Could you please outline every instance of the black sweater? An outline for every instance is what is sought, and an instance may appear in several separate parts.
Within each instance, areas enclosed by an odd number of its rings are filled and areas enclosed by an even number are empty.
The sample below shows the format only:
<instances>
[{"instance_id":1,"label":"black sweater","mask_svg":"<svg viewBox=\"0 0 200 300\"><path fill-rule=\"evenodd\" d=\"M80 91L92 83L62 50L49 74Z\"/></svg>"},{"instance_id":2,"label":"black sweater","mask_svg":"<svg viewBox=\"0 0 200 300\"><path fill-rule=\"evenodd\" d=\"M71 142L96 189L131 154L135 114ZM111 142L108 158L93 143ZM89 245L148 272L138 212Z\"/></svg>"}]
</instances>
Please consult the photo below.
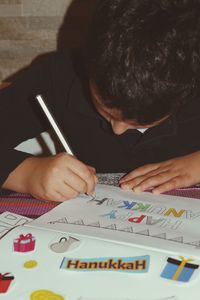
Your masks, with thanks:
<instances>
[{"instance_id":1,"label":"black sweater","mask_svg":"<svg viewBox=\"0 0 200 300\"><path fill-rule=\"evenodd\" d=\"M123 134L118 136L113 133L108 122L101 117L96 111L91 101L88 84L88 79L81 64L81 61L72 59L72 55L67 52L61 53L50 53L42 62L34 64L27 68L20 77L16 80L7 88L0 90L0 134L1 138L0 157L0 184L4 182L10 172L27 157L31 155L29 154L12 149L23 141L36 136L49 128L49 124L34 97L36 94L42 94L47 102L77 157L82 161L95 167L98 172L128 172L139 166L149 163L161 161L171 158L191 153L200 149L200 140L199 136L200 122L200 103L199 99L192 100L186 105L176 114L167 119L159 125L149 129L143 134L136 130L128 130Z\"/></svg>"}]
</instances>

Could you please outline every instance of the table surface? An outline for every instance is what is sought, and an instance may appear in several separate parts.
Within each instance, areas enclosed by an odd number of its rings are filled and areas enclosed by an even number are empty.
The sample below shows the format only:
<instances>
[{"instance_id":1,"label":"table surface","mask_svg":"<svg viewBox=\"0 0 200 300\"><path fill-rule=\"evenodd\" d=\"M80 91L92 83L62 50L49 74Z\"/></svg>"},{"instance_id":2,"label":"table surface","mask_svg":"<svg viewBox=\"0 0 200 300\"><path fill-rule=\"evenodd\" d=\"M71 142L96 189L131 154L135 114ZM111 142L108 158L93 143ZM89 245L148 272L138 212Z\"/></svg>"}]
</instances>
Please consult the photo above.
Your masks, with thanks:
<instances>
[{"instance_id":1,"label":"table surface","mask_svg":"<svg viewBox=\"0 0 200 300\"><path fill-rule=\"evenodd\" d=\"M11 192L4 190L0 190L0 213L8 211L29 217L34 219L47 212L60 203L50 201L43 201L35 199L31 196L27 194L22 194ZM99 279L95 281L96 276L88 277L91 279L87 281L88 276L84 277L87 280L83 280L83 277L77 277L78 286L79 292L83 291L88 290L92 292L91 286L93 287L93 291L98 291L99 285ZM200 198L200 187L192 187L192 188L173 190L166 194L173 195L194 198ZM109 245L104 245L101 240L100 242L96 241L95 248L93 244L91 245L86 239L86 246L88 242L87 255L92 258L91 252L95 249L95 254L100 256L104 253L111 250ZM98 174L99 183L104 184L117 186L122 174ZM164 288L164 285L160 286L161 281L157 286L156 275L153 271L153 280L149 282L149 278L145 279L144 277L144 282L147 293L153 290L154 295L158 293L158 289ZM116 296L116 276L114 281L110 281L110 277L106 274L100 278L101 286L104 286L104 291L108 292L109 291L114 291ZM193 287L196 285L192 283L191 288L188 290L189 284L187 284L187 288L186 290L183 288L184 293L186 293L186 297L179 299L191 299L196 300L197 290L199 291L199 285L194 292ZM7 270L8 265L12 267L15 266L15 262L13 262L13 258L11 256L8 263L8 256L1 256L1 265ZM24 289L29 290L31 291L33 288L29 280L26 284L24 288L24 281L21 284L19 280L19 287L17 288L17 292L25 293ZM124 288L127 292L129 290L130 286L126 276L122 277L119 277L120 279L119 285ZM40 245L44 245L46 250L49 246L44 243L44 241L56 239L48 231L45 235L46 239L42 237L40 241ZM172 287L169 292L169 285L166 286L168 290L166 293L168 296L170 293L174 295L179 292L178 284L174 285L172 283ZM156 263L154 262L153 268L160 264L163 264L163 260L162 253L156 253ZM54 276L49 277L48 281L49 287L53 287L55 284L55 277L57 273L53 272ZM10 236L7 236L8 240L4 239L2 241L1 247L3 252L1 253L6 253L2 245L7 249L7 245L9 241ZM39 269L39 270L45 279L45 288L48 276L48 270L47 270ZM68 286L73 286L74 282L74 276L68 276L67 278ZM47 250L45 253L45 260L49 260L52 259L51 253ZM115 244L115 251L114 249L115 256L122 255L116 253L122 253L120 246L118 250ZM140 280L135 278L134 283L135 287L141 287ZM138 255L138 250L134 248L135 249L131 249L131 253L129 256L134 255L132 254ZM63 281L57 283L60 284L60 290L64 291L63 286L67 283ZM13 294L13 298L9 293L8 297L10 298L5 297L4 299L16 299L16 295ZM37 260L42 260L42 263L44 258L43 253L40 257L38 253ZM18 261L21 265L24 258L19 256ZM179 298L173 297L166 297L161 299L177 299ZM10 235L11 234L16 237L16 232L11 231ZM60 262L60 258L58 256L56 260ZM28 294L24 295L28 300ZM6 269L4 266L4 260L6 264ZM41 281L44 285L41 274ZM77 285L73 292L77 290ZM101 292L97 292L99 297ZM39 238L38 231L37 233L37 238ZM17 231L22 229L16 228ZM33 272L36 276L38 273ZM165 292L162 290L164 297ZM33 282L37 282L36 278ZM141 293L141 291L137 291L137 293ZM110 294L105 297L110 297ZM131 291L132 289L132 282L131 284ZM160 298L162 297L156 297L156 299ZM105 285L109 282L109 285ZM61 284L63 285L61 289ZM136 290L133 291L136 293ZM21 230L19 233L21 234ZM148 252L149 254L152 252ZM113 293L112 298L113 300ZM152 299L152 293L151 296Z\"/></svg>"},{"instance_id":2,"label":"table surface","mask_svg":"<svg viewBox=\"0 0 200 300\"><path fill-rule=\"evenodd\" d=\"M0 213L7 211L32 218L34 219L38 217L52 209L59 204L59 202L49 201L44 201L33 198L30 194L21 194L9 191L4 190L0 190ZM200 199L200 186L196 186L194 187L181 189L173 190L165 194L186 197L192 198L196 198ZM104 184L118 186L119 179L124 175L121 173L112 174L114 173L109 173L107 174L98 174L98 181L100 184Z\"/></svg>"}]
</instances>

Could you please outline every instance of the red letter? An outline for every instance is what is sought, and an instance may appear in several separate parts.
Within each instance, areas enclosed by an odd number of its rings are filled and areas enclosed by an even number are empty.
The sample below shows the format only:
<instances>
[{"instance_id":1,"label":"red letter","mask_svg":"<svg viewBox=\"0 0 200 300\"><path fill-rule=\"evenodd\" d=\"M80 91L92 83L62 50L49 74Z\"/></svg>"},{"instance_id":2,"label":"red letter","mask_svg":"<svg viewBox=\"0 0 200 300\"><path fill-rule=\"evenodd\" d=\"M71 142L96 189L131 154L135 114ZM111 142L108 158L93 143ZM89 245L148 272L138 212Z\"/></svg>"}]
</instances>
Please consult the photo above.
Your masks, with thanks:
<instances>
[{"instance_id":1,"label":"red letter","mask_svg":"<svg viewBox=\"0 0 200 300\"><path fill-rule=\"evenodd\" d=\"M130 222L138 223L142 222L142 221L146 216L147 215L142 215L139 217L132 217L127 220Z\"/></svg>"}]
</instances>

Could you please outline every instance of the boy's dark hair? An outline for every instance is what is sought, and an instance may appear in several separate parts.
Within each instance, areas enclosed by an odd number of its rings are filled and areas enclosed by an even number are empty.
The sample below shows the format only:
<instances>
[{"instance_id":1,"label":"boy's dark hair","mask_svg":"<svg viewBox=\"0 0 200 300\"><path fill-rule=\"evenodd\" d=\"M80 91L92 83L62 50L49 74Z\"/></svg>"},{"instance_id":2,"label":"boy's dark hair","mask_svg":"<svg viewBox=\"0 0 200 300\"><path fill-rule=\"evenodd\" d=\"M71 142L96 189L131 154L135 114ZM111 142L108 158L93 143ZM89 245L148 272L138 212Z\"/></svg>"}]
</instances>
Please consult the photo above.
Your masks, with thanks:
<instances>
[{"instance_id":1,"label":"boy's dark hair","mask_svg":"<svg viewBox=\"0 0 200 300\"><path fill-rule=\"evenodd\" d=\"M99 0L94 17L88 42L87 55L89 76L95 83L104 105L111 108L117 108L122 112L124 119L133 119L142 125L149 124L175 112L178 108L191 99L200 95L200 0Z\"/></svg>"}]
</instances>

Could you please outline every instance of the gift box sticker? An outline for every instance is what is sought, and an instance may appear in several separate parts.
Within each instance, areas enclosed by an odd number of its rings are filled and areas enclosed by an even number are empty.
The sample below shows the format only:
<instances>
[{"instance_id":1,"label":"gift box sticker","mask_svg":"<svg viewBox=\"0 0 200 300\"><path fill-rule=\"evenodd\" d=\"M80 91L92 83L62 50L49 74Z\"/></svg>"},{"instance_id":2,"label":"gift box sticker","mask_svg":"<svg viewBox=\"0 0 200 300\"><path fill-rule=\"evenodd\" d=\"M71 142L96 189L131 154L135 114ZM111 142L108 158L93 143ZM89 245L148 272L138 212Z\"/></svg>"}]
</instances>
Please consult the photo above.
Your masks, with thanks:
<instances>
[{"instance_id":1,"label":"gift box sticker","mask_svg":"<svg viewBox=\"0 0 200 300\"><path fill-rule=\"evenodd\" d=\"M3 293L7 293L10 287L10 286L14 279L14 275L13 277L9 272L7 273L0 273L0 294Z\"/></svg>"},{"instance_id":2,"label":"gift box sticker","mask_svg":"<svg viewBox=\"0 0 200 300\"><path fill-rule=\"evenodd\" d=\"M199 267L199 265L190 262L194 261L191 259L186 259L182 256L180 256L179 259L169 257L163 271L162 270L161 277L164 278L175 281L186 282L190 281L191 278L193 274Z\"/></svg>"},{"instance_id":3,"label":"gift box sticker","mask_svg":"<svg viewBox=\"0 0 200 300\"><path fill-rule=\"evenodd\" d=\"M14 239L13 246L15 252L21 252L23 253L33 251L35 248L35 237L30 233L29 233L25 235L21 234L18 238Z\"/></svg>"}]
</instances>

